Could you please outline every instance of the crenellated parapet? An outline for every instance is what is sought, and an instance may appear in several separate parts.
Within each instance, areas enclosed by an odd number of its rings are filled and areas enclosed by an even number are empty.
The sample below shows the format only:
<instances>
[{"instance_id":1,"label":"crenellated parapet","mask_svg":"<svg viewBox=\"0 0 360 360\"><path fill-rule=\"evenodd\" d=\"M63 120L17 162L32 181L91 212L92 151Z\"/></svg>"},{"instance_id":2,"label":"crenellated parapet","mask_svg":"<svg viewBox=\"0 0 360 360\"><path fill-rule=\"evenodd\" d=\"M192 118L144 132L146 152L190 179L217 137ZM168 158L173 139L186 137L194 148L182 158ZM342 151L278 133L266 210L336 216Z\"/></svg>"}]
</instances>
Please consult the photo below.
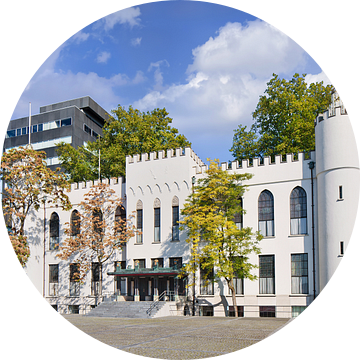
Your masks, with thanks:
<instances>
[{"instance_id":1,"label":"crenellated parapet","mask_svg":"<svg viewBox=\"0 0 360 360\"><path fill-rule=\"evenodd\" d=\"M186 147L182 148L171 149L167 150L155 151L148 153L138 154L126 156L126 163L127 165L139 163L152 161L167 160L175 158L187 157L192 159L199 167L205 164L203 162L190 147Z\"/></svg>"},{"instance_id":2,"label":"crenellated parapet","mask_svg":"<svg viewBox=\"0 0 360 360\"><path fill-rule=\"evenodd\" d=\"M223 162L221 165L222 170L232 171L241 170L247 170L251 171L257 168L264 168L269 167L268 166L272 168L277 165L282 167L286 164L303 163L311 160L315 160L315 151L310 152L301 152L296 154L278 155L273 156L275 157L268 156L261 158L247 159L240 161L233 161L229 163ZM208 166L204 164L200 166L196 166L196 174L204 174L208 168Z\"/></svg>"},{"instance_id":3,"label":"crenellated parapet","mask_svg":"<svg viewBox=\"0 0 360 360\"><path fill-rule=\"evenodd\" d=\"M124 177L119 177L117 178L116 177L109 179L93 180L71 183L71 189L70 191L82 190L86 190L87 191L94 185L101 183L107 184L111 186L117 185L125 183L125 181Z\"/></svg>"},{"instance_id":4,"label":"crenellated parapet","mask_svg":"<svg viewBox=\"0 0 360 360\"><path fill-rule=\"evenodd\" d=\"M323 113L318 115L315 120L315 126L325 120L336 116L347 115L347 111L344 105L337 92L335 91L334 91L331 96L332 98L331 103L328 109Z\"/></svg>"}]
</instances>

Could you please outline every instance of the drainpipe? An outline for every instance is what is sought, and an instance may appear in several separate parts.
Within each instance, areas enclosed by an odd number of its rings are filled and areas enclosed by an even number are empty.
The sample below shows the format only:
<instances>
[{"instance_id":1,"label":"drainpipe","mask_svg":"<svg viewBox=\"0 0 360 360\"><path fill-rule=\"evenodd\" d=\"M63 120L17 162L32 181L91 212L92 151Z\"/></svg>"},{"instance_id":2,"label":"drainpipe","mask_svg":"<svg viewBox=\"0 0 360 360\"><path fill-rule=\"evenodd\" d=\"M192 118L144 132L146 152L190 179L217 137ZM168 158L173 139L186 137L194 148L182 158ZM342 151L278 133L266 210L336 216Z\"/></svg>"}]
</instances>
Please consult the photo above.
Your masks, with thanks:
<instances>
[{"instance_id":1,"label":"drainpipe","mask_svg":"<svg viewBox=\"0 0 360 360\"><path fill-rule=\"evenodd\" d=\"M315 236L314 207L314 183L313 172L315 165L315 163L316 162L312 161L308 163L311 173L311 199L312 219L312 240L313 270L313 291L314 301L316 297L316 287L315 283L316 279L315 260Z\"/></svg>"}]
</instances>

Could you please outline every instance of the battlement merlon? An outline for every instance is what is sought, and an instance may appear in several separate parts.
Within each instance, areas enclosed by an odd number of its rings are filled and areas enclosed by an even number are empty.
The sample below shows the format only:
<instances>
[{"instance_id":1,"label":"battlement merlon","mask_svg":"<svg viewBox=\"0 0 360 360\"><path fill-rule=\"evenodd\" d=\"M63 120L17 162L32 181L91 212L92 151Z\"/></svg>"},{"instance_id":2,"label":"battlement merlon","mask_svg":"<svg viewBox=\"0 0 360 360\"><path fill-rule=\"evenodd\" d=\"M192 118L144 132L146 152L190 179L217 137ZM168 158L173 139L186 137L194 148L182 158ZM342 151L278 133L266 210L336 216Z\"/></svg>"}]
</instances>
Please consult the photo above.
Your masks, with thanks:
<instances>
[{"instance_id":1,"label":"battlement merlon","mask_svg":"<svg viewBox=\"0 0 360 360\"><path fill-rule=\"evenodd\" d=\"M132 164L150 161L166 160L168 159L180 157L188 157L192 159L198 166L204 165L204 163L189 146L184 148L180 148L172 149L167 150L155 151L148 153L139 154L131 155L126 156L126 165L130 165Z\"/></svg>"},{"instance_id":2,"label":"battlement merlon","mask_svg":"<svg viewBox=\"0 0 360 360\"><path fill-rule=\"evenodd\" d=\"M319 123L329 118L331 118L337 116L342 116L347 115L347 111L344 105L337 92L335 91L331 94L332 98L331 103L329 107L325 112L318 115L315 120L315 126Z\"/></svg>"},{"instance_id":3,"label":"battlement merlon","mask_svg":"<svg viewBox=\"0 0 360 360\"><path fill-rule=\"evenodd\" d=\"M277 165L281 165L293 163L301 163L315 160L315 150L310 152L302 152L295 154L288 154L285 156L279 155L275 155L274 161L271 161L271 156L264 157L263 160L259 158L249 159L242 160L241 162L237 161L233 161L230 163L223 162L221 165L222 170L232 171L237 170L248 170L250 171L255 168L263 168L267 166L273 167ZM195 167L195 174L201 174L205 173L208 168L204 163L203 165Z\"/></svg>"},{"instance_id":4,"label":"battlement merlon","mask_svg":"<svg viewBox=\"0 0 360 360\"><path fill-rule=\"evenodd\" d=\"M90 180L86 181L83 181L79 182L71 183L71 189L70 191L86 189L88 191L93 185L97 185L100 181L98 180ZM120 185L125 183L125 181L124 177L113 177L115 178L107 179L102 179L100 182L103 183L109 184L110 186L114 186L120 184Z\"/></svg>"}]
</instances>

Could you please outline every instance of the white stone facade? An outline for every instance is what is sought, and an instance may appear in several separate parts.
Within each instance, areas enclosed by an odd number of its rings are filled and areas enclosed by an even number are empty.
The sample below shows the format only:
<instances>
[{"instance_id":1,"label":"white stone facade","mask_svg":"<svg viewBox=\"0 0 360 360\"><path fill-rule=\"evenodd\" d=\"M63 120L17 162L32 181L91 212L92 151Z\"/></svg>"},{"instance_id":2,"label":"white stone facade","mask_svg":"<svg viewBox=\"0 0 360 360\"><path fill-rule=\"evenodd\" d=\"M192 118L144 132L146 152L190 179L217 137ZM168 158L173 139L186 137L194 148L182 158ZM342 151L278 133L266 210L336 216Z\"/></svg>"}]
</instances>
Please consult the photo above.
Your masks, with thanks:
<instances>
[{"instance_id":1,"label":"white stone facade","mask_svg":"<svg viewBox=\"0 0 360 360\"><path fill-rule=\"evenodd\" d=\"M267 157L261 164L259 159L222 165L223 170L239 173L250 173L254 176L243 184L249 186L243 197L243 207L246 211L242 223L244 227L251 227L254 231L266 228L268 232L260 243L261 255L250 255L250 261L260 267L253 272L260 278L255 281L246 280L238 283L237 305L243 316L265 316L288 317L295 316L307 307L324 287L337 267L349 240L356 215L359 192L359 167L356 145L348 117L339 101L335 107L316 119L316 151L306 154L276 156L273 162ZM165 269L174 265L174 259L180 259L183 264L189 260L190 254L185 232L174 230L174 207L179 206L181 220L181 209L192 188L192 181L205 176L206 166L190 148L171 151L129 156L126 160L126 183L121 179L111 180L110 185L125 202L127 215L134 214L134 224L139 227L137 220L141 210L141 223L142 237L132 237L122 252L117 253L107 263L103 270L103 294L113 300L155 300L162 290L173 290L177 286L174 277L154 278L149 274L137 279L128 277L118 282L108 272L115 272L115 262L122 262L122 268L135 268L135 260L143 261L141 266L151 269L157 258ZM37 288L58 311L66 313L73 311L85 313L99 301L92 295L90 274L78 293L70 297L69 262L63 262L56 258L56 250L49 250L49 219L54 211L60 218L60 240L64 239L63 224L70 221L70 213L53 207L40 210L29 219L27 225L31 246L31 256L26 267L27 273ZM199 279L195 289L197 304L197 313L218 316L228 315L232 302L225 279L217 279L212 292L211 286L204 292ZM92 184L88 183L73 184L69 196L75 210ZM264 192L273 198L273 217L267 208L263 211L268 216L267 220L259 219L259 197ZM178 314L183 314L183 307L187 299L191 300L192 288L184 289L175 300L180 304ZM49 281L50 266L59 264L57 285L51 285ZM291 211L291 194L297 198ZM120 293L124 296L112 296ZM315 165L312 172L311 165Z\"/></svg>"}]
</instances>

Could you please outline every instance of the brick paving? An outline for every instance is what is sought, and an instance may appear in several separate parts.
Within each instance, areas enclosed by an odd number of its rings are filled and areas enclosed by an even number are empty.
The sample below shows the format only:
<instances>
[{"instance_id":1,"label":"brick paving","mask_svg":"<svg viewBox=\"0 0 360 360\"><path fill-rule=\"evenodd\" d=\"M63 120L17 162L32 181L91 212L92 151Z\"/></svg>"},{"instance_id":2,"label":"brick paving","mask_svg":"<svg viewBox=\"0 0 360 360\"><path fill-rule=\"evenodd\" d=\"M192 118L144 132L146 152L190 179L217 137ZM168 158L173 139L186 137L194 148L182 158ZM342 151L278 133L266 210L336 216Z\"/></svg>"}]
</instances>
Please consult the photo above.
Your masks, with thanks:
<instances>
[{"instance_id":1,"label":"brick paving","mask_svg":"<svg viewBox=\"0 0 360 360\"><path fill-rule=\"evenodd\" d=\"M79 315L63 315L68 321L87 334L106 344L124 351L143 356L162 359L198 359L222 355L233 352L254 344L270 335L286 324L290 319L270 318L231 318L209 317L168 317L148 319L86 317Z\"/></svg>"}]
</instances>

